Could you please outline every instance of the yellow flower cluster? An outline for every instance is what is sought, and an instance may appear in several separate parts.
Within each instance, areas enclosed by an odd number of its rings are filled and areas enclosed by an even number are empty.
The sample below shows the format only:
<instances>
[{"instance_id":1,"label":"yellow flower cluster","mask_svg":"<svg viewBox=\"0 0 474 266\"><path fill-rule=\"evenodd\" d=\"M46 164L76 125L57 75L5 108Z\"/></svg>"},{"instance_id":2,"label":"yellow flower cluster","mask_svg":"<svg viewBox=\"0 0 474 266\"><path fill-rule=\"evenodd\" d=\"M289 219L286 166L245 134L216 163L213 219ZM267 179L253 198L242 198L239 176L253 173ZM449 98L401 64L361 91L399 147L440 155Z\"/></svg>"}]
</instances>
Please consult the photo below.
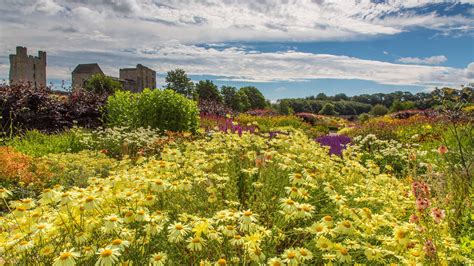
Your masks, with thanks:
<instances>
[{"instance_id":1,"label":"yellow flower cluster","mask_svg":"<svg viewBox=\"0 0 474 266\"><path fill-rule=\"evenodd\" d=\"M75 265L115 265L121 263L137 265L228 265L251 264L286 265L317 265L325 263L414 264L427 262L454 263L471 263L460 254L459 248L449 235L445 221L428 225L436 229L436 236L432 235L419 224L410 223L409 217L417 209L408 184L362 163L357 154L345 154L344 159L328 156L327 152L299 131L271 139L250 135L216 134L207 138L187 143L181 148L165 148L158 159L147 159L136 166L116 171L107 178L90 178L87 188L74 187L67 190L59 186L44 191L39 200L29 199L7 202L10 192L4 189L0 190L0 196L10 211L0 218L0 258L11 265ZM432 247L428 252L424 245L428 238Z\"/></svg>"}]
</instances>

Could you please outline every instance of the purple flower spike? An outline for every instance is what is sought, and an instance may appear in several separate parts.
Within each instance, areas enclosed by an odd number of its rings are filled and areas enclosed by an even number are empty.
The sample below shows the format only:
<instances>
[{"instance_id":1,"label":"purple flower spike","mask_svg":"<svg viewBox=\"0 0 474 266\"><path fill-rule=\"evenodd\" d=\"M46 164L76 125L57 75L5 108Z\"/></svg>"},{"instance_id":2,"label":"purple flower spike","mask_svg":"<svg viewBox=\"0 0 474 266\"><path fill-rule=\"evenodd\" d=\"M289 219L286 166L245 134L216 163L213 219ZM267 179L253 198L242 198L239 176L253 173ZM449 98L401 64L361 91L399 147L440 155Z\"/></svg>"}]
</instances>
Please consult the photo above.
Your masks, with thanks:
<instances>
[{"instance_id":1,"label":"purple flower spike","mask_svg":"<svg viewBox=\"0 0 474 266\"><path fill-rule=\"evenodd\" d=\"M342 152L351 141L352 141L350 137L343 135L325 135L320 137L316 138L316 141L321 144L319 145L325 146L329 146L330 148L329 153L330 155L334 154L340 156L342 155Z\"/></svg>"}]
</instances>

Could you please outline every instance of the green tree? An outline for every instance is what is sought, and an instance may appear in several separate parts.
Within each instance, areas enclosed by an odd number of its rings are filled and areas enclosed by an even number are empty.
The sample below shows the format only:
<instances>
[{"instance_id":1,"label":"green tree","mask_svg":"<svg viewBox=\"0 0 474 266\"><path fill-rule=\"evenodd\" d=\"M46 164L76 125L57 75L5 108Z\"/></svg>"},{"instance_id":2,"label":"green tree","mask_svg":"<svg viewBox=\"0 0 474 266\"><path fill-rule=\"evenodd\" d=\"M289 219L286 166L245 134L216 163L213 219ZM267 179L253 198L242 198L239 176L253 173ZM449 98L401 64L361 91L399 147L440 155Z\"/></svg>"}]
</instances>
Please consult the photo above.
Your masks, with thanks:
<instances>
[{"instance_id":1,"label":"green tree","mask_svg":"<svg viewBox=\"0 0 474 266\"><path fill-rule=\"evenodd\" d=\"M294 113L294 112L289 103L288 100L281 100L279 103L278 108L278 112L283 115L289 115Z\"/></svg>"},{"instance_id":2,"label":"green tree","mask_svg":"<svg viewBox=\"0 0 474 266\"><path fill-rule=\"evenodd\" d=\"M385 106L381 104L376 104L378 105L373 106L370 112L371 112L372 115L377 116L382 116L388 113L389 110Z\"/></svg>"},{"instance_id":3,"label":"green tree","mask_svg":"<svg viewBox=\"0 0 474 266\"><path fill-rule=\"evenodd\" d=\"M343 93L338 93L340 94L336 94L333 98L334 98L334 102L335 101L345 100L345 101L349 100L348 96L347 95Z\"/></svg>"},{"instance_id":4,"label":"green tree","mask_svg":"<svg viewBox=\"0 0 474 266\"><path fill-rule=\"evenodd\" d=\"M334 104L327 102L320 111L319 114L326 115L337 115L337 111L336 113L335 108Z\"/></svg>"},{"instance_id":5,"label":"green tree","mask_svg":"<svg viewBox=\"0 0 474 266\"><path fill-rule=\"evenodd\" d=\"M250 110L251 107L249 98L248 97L243 91L239 90L238 92L237 90L236 96L237 100L239 103L237 111L244 112Z\"/></svg>"},{"instance_id":6,"label":"green tree","mask_svg":"<svg viewBox=\"0 0 474 266\"><path fill-rule=\"evenodd\" d=\"M317 100L328 100L328 96L324 93L319 93L316 97Z\"/></svg>"},{"instance_id":7,"label":"green tree","mask_svg":"<svg viewBox=\"0 0 474 266\"><path fill-rule=\"evenodd\" d=\"M395 101L394 101L390 108L390 112L395 112L412 109L415 107L415 103L410 101L400 102L402 101L397 100Z\"/></svg>"},{"instance_id":8,"label":"green tree","mask_svg":"<svg viewBox=\"0 0 474 266\"><path fill-rule=\"evenodd\" d=\"M206 81L200 80L196 85L196 92L199 100L202 100L215 102L222 103L223 100L221 96L217 86L210 80L204 80Z\"/></svg>"},{"instance_id":9,"label":"green tree","mask_svg":"<svg viewBox=\"0 0 474 266\"><path fill-rule=\"evenodd\" d=\"M234 111L241 112L246 111L248 110L250 105L249 100L246 94L242 91L238 90L234 87L230 86L222 86L221 91L221 92L225 106L226 106Z\"/></svg>"},{"instance_id":10,"label":"green tree","mask_svg":"<svg viewBox=\"0 0 474 266\"><path fill-rule=\"evenodd\" d=\"M194 84L191 80L187 75L183 69L179 69L172 70L168 72L166 77L165 80L167 84L165 88L173 90L176 92L186 96L188 98L192 98L194 93Z\"/></svg>"},{"instance_id":11,"label":"green tree","mask_svg":"<svg viewBox=\"0 0 474 266\"><path fill-rule=\"evenodd\" d=\"M262 109L266 107L267 105L265 98L261 92L255 87L251 86L246 86L248 87L243 87L238 91L242 91L247 97L249 101L251 110L258 109Z\"/></svg>"},{"instance_id":12,"label":"green tree","mask_svg":"<svg viewBox=\"0 0 474 266\"><path fill-rule=\"evenodd\" d=\"M86 90L101 94L108 93L106 94L111 94L117 90L119 90L123 87L121 83L111 78L101 74L96 74L86 81L85 88Z\"/></svg>"},{"instance_id":13,"label":"green tree","mask_svg":"<svg viewBox=\"0 0 474 266\"><path fill-rule=\"evenodd\" d=\"M237 88L230 86L222 86L221 89L221 94L223 97L223 101L226 107L233 109L231 110L235 110L239 109L239 103L237 100Z\"/></svg>"}]
</instances>

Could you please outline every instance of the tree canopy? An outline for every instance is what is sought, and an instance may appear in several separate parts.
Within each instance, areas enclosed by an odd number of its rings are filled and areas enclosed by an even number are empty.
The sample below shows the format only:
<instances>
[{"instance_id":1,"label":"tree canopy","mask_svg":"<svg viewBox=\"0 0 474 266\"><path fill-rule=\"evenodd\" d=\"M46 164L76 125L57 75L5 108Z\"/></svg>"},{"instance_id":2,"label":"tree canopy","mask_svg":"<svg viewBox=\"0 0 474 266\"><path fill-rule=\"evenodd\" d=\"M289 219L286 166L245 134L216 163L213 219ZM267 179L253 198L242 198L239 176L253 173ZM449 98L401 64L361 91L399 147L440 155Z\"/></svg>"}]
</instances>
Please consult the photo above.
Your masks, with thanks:
<instances>
[{"instance_id":1,"label":"tree canopy","mask_svg":"<svg viewBox=\"0 0 474 266\"><path fill-rule=\"evenodd\" d=\"M241 87L240 89L248 98L250 105L249 109L262 109L266 107L267 103L264 96L263 95L256 87L251 86Z\"/></svg>"},{"instance_id":2,"label":"tree canopy","mask_svg":"<svg viewBox=\"0 0 474 266\"><path fill-rule=\"evenodd\" d=\"M181 69L177 68L177 69L167 72L167 75L165 79L166 83L167 83L166 88L169 89L173 90L178 93L184 95L189 98L192 98L194 93L194 84L191 80L187 75L183 69Z\"/></svg>"},{"instance_id":3,"label":"tree canopy","mask_svg":"<svg viewBox=\"0 0 474 266\"><path fill-rule=\"evenodd\" d=\"M212 102L222 103L223 99L219 91L217 86L210 80L200 80L196 85L196 92L199 100L211 101Z\"/></svg>"},{"instance_id":4,"label":"tree canopy","mask_svg":"<svg viewBox=\"0 0 474 266\"><path fill-rule=\"evenodd\" d=\"M85 90L101 94L105 93L110 94L118 90L122 89L122 85L119 81L114 80L110 77L106 76L102 74L96 74L87 80L87 81L85 85Z\"/></svg>"}]
</instances>

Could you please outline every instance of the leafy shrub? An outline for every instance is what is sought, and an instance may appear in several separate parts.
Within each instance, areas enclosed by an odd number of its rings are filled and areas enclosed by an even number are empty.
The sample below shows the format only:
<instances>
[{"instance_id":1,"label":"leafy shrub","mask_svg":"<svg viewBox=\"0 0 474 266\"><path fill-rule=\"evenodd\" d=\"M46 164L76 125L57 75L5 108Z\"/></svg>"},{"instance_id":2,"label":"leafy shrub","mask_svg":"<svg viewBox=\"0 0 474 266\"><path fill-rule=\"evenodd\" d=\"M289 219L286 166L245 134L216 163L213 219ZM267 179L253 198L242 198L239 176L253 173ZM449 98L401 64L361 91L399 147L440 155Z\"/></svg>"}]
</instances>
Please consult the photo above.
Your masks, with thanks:
<instances>
[{"instance_id":1,"label":"leafy shrub","mask_svg":"<svg viewBox=\"0 0 474 266\"><path fill-rule=\"evenodd\" d=\"M80 90L77 90L68 95L63 95L43 87L34 87L26 83L25 84L9 85L0 85L0 113L1 131L14 134L23 130L35 129L46 132L56 132L64 129L73 127L74 125L86 127L95 127L101 124L101 109L105 102L106 96Z\"/></svg>"},{"instance_id":2,"label":"leafy shrub","mask_svg":"<svg viewBox=\"0 0 474 266\"><path fill-rule=\"evenodd\" d=\"M319 112L319 114L326 115L335 115L338 113L335 111L335 107L334 104L330 103L326 103L323 107Z\"/></svg>"},{"instance_id":3,"label":"leafy shrub","mask_svg":"<svg viewBox=\"0 0 474 266\"><path fill-rule=\"evenodd\" d=\"M34 130L27 131L23 134L19 135L8 141L6 144L25 154L36 157L43 156L51 153L74 152L78 152L84 148L80 141L80 136L78 135L79 129L74 129L72 130L57 134L47 134Z\"/></svg>"},{"instance_id":4,"label":"leafy shrub","mask_svg":"<svg viewBox=\"0 0 474 266\"><path fill-rule=\"evenodd\" d=\"M363 113L358 116L358 120L363 123L364 122L368 121L370 119L370 115L367 113Z\"/></svg>"},{"instance_id":5,"label":"leafy shrub","mask_svg":"<svg viewBox=\"0 0 474 266\"><path fill-rule=\"evenodd\" d=\"M377 116L382 116L388 113L388 108L383 105L379 104L378 104L374 106L373 106L370 112L371 112L372 115Z\"/></svg>"},{"instance_id":6,"label":"leafy shrub","mask_svg":"<svg viewBox=\"0 0 474 266\"><path fill-rule=\"evenodd\" d=\"M169 89L163 90L154 90L146 89L140 93L133 93L126 91L119 91L108 98L106 109L107 125L114 127L126 126L132 128L148 127L163 131L167 130L176 131L189 131L194 132L197 130L199 121L197 104L195 102Z\"/></svg>"},{"instance_id":7,"label":"leafy shrub","mask_svg":"<svg viewBox=\"0 0 474 266\"><path fill-rule=\"evenodd\" d=\"M99 94L110 94L116 91L117 90L122 89L122 84L119 82L112 79L112 78L99 73L94 75L86 81L85 90L90 91Z\"/></svg>"},{"instance_id":8,"label":"leafy shrub","mask_svg":"<svg viewBox=\"0 0 474 266\"><path fill-rule=\"evenodd\" d=\"M5 146L0 148L0 179L2 183L17 183L21 182L27 184L39 181L38 177L32 172L32 158L22 153L17 151L11 147Z\"/></svg>"},{"instance_id":9,"label":"leafy shrub","mask_svg":"<svg viewBox=\"0 0 474 266\"><path fill-rule=\"evenodd\" d=\"M4 147L0 147L0 187L7 188L11 190L14 194L13 199L35 197L44 187L49 179L53 175L46 168L35 165L34 158L17 151L10 147L6 146ZM3 205L0 210L5 210Z\"/></svg>"},{"instance_id":10,"label":"leafy shrub","mask_svg":"<svg viewBox=\"0 0 474 266\"><path fill-rule=\"evenodd\" d=\"M241 125L253 125L257 127L260 131L265 132L269 132L273 130L278 127L292 127L296 129L306 129L310 128L310 125L304 122L300 119L294 116L289 115L287 116L256 116L245 114L239 114L235 119L236 122Z\"/></svg>"},{"instance_id":11,"label":"leafy shrub","mask_svg":"<svg viewBox=\"0 0 474 266\"><path fill-rule=\"evenodd\" d=\"M222 103L214 101L204 100L200 99L202 100L199 100L199 110L201 115L209 115L224 116L228 114L232 114L233 111Z\"/></svg>"}]
</instances>

